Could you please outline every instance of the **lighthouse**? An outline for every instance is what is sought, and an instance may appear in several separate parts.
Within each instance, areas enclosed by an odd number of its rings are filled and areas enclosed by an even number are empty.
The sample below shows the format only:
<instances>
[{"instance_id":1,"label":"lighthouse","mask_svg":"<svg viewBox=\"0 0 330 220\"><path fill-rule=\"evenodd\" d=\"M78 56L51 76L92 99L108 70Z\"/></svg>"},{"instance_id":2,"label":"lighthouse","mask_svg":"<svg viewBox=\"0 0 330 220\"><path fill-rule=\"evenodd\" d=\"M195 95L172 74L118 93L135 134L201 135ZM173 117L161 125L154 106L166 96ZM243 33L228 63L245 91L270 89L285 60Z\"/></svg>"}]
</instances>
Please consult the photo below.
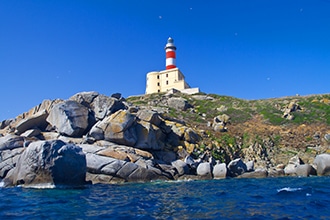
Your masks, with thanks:
<instances>
[{"instance_id":1,"label":"lighthouse","mask_svg":"<svg viewBox=\"0 0 330 220\"><path fill-rule=\"evenodd\" d=\"M174 44L174 41L170 36L167 41L167 43L164 49L165 49L166 55L166 70L176 68L176 48Z\"/></svg>"},{"instance_id":2,"label":"lighthouse","mask_svg":"<svg viewBox=\"0 0 330 220\"><path fill-rule=\"evenodd\" d=\"M178 91L189 94L194 94L200 92L199 88L191 88L185 80L185 78L183 74L176 65L176 48L173 38L169 37L165 46L166 58L166 69L161 71L154 71L147 73L146 82L146 94L158 93L174 91Z\"/></svg>"}]
</instances>

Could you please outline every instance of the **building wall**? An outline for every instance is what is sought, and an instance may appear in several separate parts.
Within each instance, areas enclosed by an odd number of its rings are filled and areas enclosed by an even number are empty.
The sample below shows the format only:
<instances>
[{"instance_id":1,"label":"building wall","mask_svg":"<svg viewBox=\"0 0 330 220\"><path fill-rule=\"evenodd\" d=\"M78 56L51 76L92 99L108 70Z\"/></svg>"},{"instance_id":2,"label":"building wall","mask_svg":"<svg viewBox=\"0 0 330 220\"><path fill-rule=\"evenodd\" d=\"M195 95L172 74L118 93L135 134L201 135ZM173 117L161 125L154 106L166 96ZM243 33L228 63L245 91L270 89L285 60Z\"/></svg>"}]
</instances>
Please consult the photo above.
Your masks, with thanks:
<instances>
[{"instance_id":1,"label":"building wall","mask_svg":"<svg viewBox=\"0 0 330 220\"><path fill-rule=\"evenodd\" d=\"M186 82L184 78L184 76L178 68L174 68L172 69L166 70L158 72L150 72L147 74L146 93L147 94L162 92L165 92L173 88L179 90L190 88L190 87Z\"/></svg>"},{"instance_id":2,"label":"building wall","mask_svg":"<svg viewBox=\"0 0 330 220\"><path fill-rule=\"evenodd\" d=\"M149 72L147 75L146 92L146 94L148 94L160 92L160 85L158 85L159 79L158 81L159 73L160 72Z\"/></svg>"}]
</instances>

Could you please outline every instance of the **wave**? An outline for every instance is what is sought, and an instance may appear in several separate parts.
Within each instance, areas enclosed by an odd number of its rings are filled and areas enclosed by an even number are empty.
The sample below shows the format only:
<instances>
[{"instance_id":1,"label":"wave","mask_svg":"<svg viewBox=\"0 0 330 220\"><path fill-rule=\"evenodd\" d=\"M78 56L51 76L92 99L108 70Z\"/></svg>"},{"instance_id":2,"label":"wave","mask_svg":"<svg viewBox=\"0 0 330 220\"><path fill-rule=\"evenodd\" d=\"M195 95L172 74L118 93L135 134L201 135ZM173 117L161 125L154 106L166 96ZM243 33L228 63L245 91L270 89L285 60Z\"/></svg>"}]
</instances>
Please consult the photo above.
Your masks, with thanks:
<instances>
[{"instance_id":1,"label":"wave","mask_svg":"<svg viewBox=\"0 0 330 220\"><path fill-rule=\"evenodd\" d=\"M283 192L293 192L300 191L304 190L301 188L297 188L285 187L277 190L278 193Z\"/></svg>"},{"instance_id":2,"label":"wave","mask_svg":"<svg viewBox=\"0 0 330 220\"><path fill-rule=\"evenodd\" d=\"M38 184L25 186L21 185L15 186L19 188L21 187L26 188L44 189L50 189L55 188L54 184L46 183L44 184ZM0 184L0 188L4 188L5 186L5 182L1 181Z\"/></svg>"},{"instance_id":3,"label":"wave","mask_svg":"<svg viewBox=\"0 0 330 220\"><path fill-rule=\"evenodd\" d=\"M41 189L53 189L57 187L53 184L49 183L44 183L42 184L36 184L25 186L22 187L26 188Z\"/></svg>"},{"instance_id":4,"label":"wave","mask_svg":"<svg viewBox=\"0 0 330 220\"><path fill-rule=\"evenodd\" d=\"M287 187L283 187L285 188L278 189L277 192L278 195L282 195L289 196L287 195L298 196L304 196L308 197L312 196L313 192L313 189L311 187L303 188L297 188Z\"/></svg>"}]
</instances>

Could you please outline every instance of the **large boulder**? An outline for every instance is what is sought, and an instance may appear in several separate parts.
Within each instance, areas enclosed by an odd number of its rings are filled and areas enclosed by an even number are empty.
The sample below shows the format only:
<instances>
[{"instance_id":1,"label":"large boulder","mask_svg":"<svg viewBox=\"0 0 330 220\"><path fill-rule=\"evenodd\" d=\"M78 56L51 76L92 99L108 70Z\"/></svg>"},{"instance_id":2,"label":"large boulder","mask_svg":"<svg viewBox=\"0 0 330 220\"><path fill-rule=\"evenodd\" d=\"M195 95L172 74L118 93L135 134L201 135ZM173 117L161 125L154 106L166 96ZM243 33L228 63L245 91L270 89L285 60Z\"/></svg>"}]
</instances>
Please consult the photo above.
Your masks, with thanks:
<instances>
[{"instance_id":1,"label":"large boulder","mask_svg":"<svg viewBox=\"0 0 330 220\"><path fill-rule=\"evenodd\" d=\"M163 163L170 164L174 161L177 160L177 154L175 152L171 151L153 151L153 154L156 160L160 162L158 163Z\"/></svg>"},{"instance_id":2,"label":"large boulder","mask_svg":"<svg viewBox=\"0 0 330 220\"><path fill-rule=\"evenodd\" d=\"M302 160L297 156L295 156L291 158L290 159L287 166L284 169L285 174L288 175L296 175L296 172L297 166L303 164Z\"/></svg>"},{"instance_id":3,"label":"large boulder","mask_svg":"<svg viewBox=\"0 0 330 220\"><path fill-rule=\"evenodd\" d=\"M87 171L92 174L97 175L103 175L104 181L97 180L88 178L94 182L106 182L115 178L115 182L127 182L148 181L158 179L167 179L161 171L155 172L157 169L142 167L135 163L113 158L109 156L110 151L106 152L98 152L103 155L99 155L90 153L87 153L86 157L87 161ZM107 156L103 156L106 154Z\"/></svg>"},{"instance_id":4,"label":"large boulder","mask_svg":"<svg viewBox=\"0 0 330 220\"><path fill-rule=\"evenodd\" d=\"M221 114L223 115L219 115L214 118L214 123L221 123L225 125L230 122L230 116L229 116L226 114Z\"/></svg>"},{"instance_id":5,"label":"large boulder","mask_svg":"<svg viewBox=\"0 0 330 220\"><path fill-rule=\"evenodd\" d=\"M226 178L227 174L227 167L225 163L218 163L220 164L216 164L213 169L213 175L214 179L222 179Z\"/></svg>"},{"instance_id":6,"label":"large boulder","mask_svg":"<svg viewBox=\"0 0 330 220\"><path fill-rule=\"evenodd\" d=\"M283 109L283 115L282 117L287 119L289 120L293 120L295 116L290 113L295 112L299 110L302 110L300 106L299 105L296 100L292 101L291 101L287 107Z\"/></svg>"},{"instance_id":7,"label":"large boulder","mask_svg":"<svg viewBox=\"0 0 330 220\"><path fill-rule=\"evenodd\" d=\"M94 112L95 119L98 120L96 121L101 120L120 109L126 109L126 106L116 97L121 97L121 95L120 94L111 96L111 97L106 96L93 91L89 92L84 92L78 93L71 97L70 96L70 100L76 101L81 104L90 109Z\"/></svg>"},{"instance_id":8,"label":"large boulder","mask_svg":"<svg viewBox=\"0 0 330 220\"><path fill-rule=\"evenodd\" d=\"M155 129L154 131L153 125L149 123L144 121L139 121L141 122L136 123L135 128L137 137L137 141L135 145L136 148L147 150L161 150L160 145L158 145L156 134Z\"/></svg>"},{"instance_id":9,"label":"large boulder","mask_svg":"<svg viewBox=\"0 0 330 220\"><path fill-rule=\"evenodd\" d=\"M126 182L137 182L142 181L142 182L154 180L159 179L168 179L164 174L163 176L162 172L155 172L155 169L148 169L140 166L134 163L117 160L114 162L109 164L102 168L101 172L106 175L114 176L123 180Z\"/></svg>"},{"instance_id":10,"label":"large boulder","mask_svg":"<svg viewBox=\"0 0 330 220\"><path fill-rule=\"evenodd\" d=\"M48 118L48 113L46 109L45 109L41 111L40 111L33 115L27 118L22 120L16 125L16 129L15 133L17 134L21 134L30 129L34 128L38 128L42 130L46 128L48 124L46 120L47 116Z\"/></svg>"},{"instance_id":11,"label":"large boulder","mask_svg":"<svg viewBox=\"0 0 330 220\"><path fill-rule=\"evenodd\" d=\"M0 151L0 179L2 179L6 177L7 173L15 167L17 162L20 155L24 150L26 148L20 147L22 148L16 148L12 150L6 150Z\"/></svg>"},{"instance_id":12,"label":"large boulder","mask_svg":"<svg viewBox=\"0 0 330 220\"><path fill-rule=\"evenodd\" d=\"M280 177L285 176L285 173L283 167L276 166L278 167L273 167L268 170L268 177Z\"/></svg>"},{"instance_id":13,"label":"large boulder","mask_svg":"<svg viewBox=\"0 0 330 220\"><path fill-rule=\"evenodd\" d=\"M153 158L153 155L149 152L138 149L131 147L120 145L112 144L103 149L99 150L98 150L96 154L99 155L113 158L129 162L133 162L133 163L139 160L148 160Z\"/></svg>"},{"instance_id":14,"label":"large boulder","mask_svg":"<svg viewBox=\"0 0 330 220\"><path fill-rule=\"evenodd\" d=\"M296 167L296 175L300 177L307 177L312 175L316 175L317 174L315 169L314 168L314 167L309 164L301 164Z\"/></svg>"},{"instance_id":15,"label":"large boulder","mask_svg":"<svg viewBox=\"0 0 330 220\"><path fill-rule=\"evenodd\" d=\"M250 161L249 161L245 163L247 168L247 172L251 172L254 171L254 161L252 160Z\"/></svg>"},{"instance_id":16,"label":"large boulder","mask_svg":"<svg viewBox=\"0 0 330 220\"><path fill-rule=\"evenodd\" d=\"M47 117L47 121L61 134L73 137L80 137L84 134L89 125L89 112L88 108L79 103L75 101L68 100L61 103L56 104L52 109Z\"/></svg>"},{"instance_id":17,"label":"large boulder","mask_svg":"<svg viewBox=\"0 0 330 220\"><path fill-rule=\"evenodd\" d=\"M155 169L149 169L139 166L129 174L126 180L129 182L142 182L161 179L166 180L170 179L166 174L161 172L159 174L159 171Z\"/></svg>"},{"instance_id":18,"label":"large boulder","mask_svg":"<svg viewBox=\"0 0 330 220\"><path fill-rule=\"evenodd\" d=\"M98 174L109 174L101 171L101 170L108 165L112 163L114 163L119 166L118 170L123 165L124 161L121 161L123 163L119 164L118 165L118 161L120 161L110 157L98 155L91 153L87 153L86 155L87 171L91 173ZM118 171L116 170L115 172L114 170L114 174ZM111 172L110 174L112 174ZM113 168L113 165L112 166Z\"/></svg>"},{"instance_id":19,"label":"large boulder","mask_svg":"<svg viewBox=\"0 0 330 220\"><path fill-rule=\"evenodd\" d=\"M171 108L177 109L178 110L185 111L189 108L191 108L191 106L187 101L186 99L179 97L172 97L167 100L168 107L169 106Z\"/></svg>"},{"instance_id":20,"label":"large boulder","mask_svg":"<svg viewBox=\"0 0 330 220\"><path fill-rule=\"evenodd\" d=\"M196 171L197 168L199 164L199 161L195 161L192 156L189 155L185 157L184 162L190 167L191 171Z\"/></svg>"},{"instance_id":21,"label":"large boulder","mask_svg":"<svg viewBox=\"0 0 330 220\"><path fill-rule=\"evenodd\" d=\"M226 115L227 114L224 114L216 116L213 120L212 126L214 131L219 132L223 132L227 131L227 127L226 126L229 122L230 124L230 116Z\"/></svg>"},{"instance_id":22,"label":"large boulder","mask_svg":"<svg viewBox=\"0 0 330 220\"><path fill-rule=\"evenodd\" d=\"M319 176L326 176L330 175L330 154L321 154L316 156L313 163L316 167L318 177Z\"/></svg>"},{"instance_id":23,"label":"large boulder","mask_svg":"<svg viewBox=\"0 0 330 220\"><path fill-rule=\"evenodd\" d=\"M0 122L0 129L3 129L10 125L14 120L15 119L6 119L8 120L4 120Z\"/></svg>"},{"instance_id":24,"label":"large boulder","mask_svg":"<svg viewBox=\"0 0 330 220\"><path fill-rule=\"evenodd\" d=\"M25 138L23 137L11 134L9 134L3 137L0 137L0 151L7 150L11 150L16 148L20 148L24 146Z\"/></svg>"},{"instance_id":25,"label":"large boulder","mask_svg":"<svg viewBox=\"0 0 330 220\"><path fill-rule=\"evenodd\" d=\"M173 132L174 133L182 140L184 136L185 132L188 128L189 127L182 125L184 124L172 122L170 123L167 122L167 124L169 124Z\"/></svg>"},{"instance_id":26,"label":"large boulder","mask_svg":"<svg viewBox=\"0 0 330 220\"><path fill-rule=\"evenodd\" d=\"M14 185L33 186L41 184L48 184L56 186L61 185L78 186L86 184L85 180L86 172L86 160L85 155L80 147L57 140L51 141L40 141L32 142L25 150L18 159L16 167L9 178L12 180L12 184Z\"/></svg>"},{"instance_id":27,"label":"large boulder","mask_svg":"<svg viewBox=\"0 0 330 220\"><path fill-rule=\"evenodd\" d=\"M197 143L201 140L201 137L191 128L187 128L184 133L184 140L190 143L196 144Z\"/></svg>"},{"instance_id":28,"label":"large boulder","mask_svg":"<svg viewBox=\"0 0 330 220\"><path fill-rule=\"evenodd\" d=\"M139 110L137 113L137 118L139 118L139 119L150 123L154 125L158 126L160 125L162 121L158 113L154 111L150 110L148 110L142 109L144 110Z\"/></svg>"},{"instance_id":29,"label":"large boulder","mask_svg":"<svg viewBox=\"0 0 330 220\"><path fill-rule=\"evenodd\" d=\"M185 174L189 174L190 172L190 170L188 166L184 161L180 160L176 160L172 162L171 165L175 167L178 172L179 176L181 176Z\"/></svg>"},{"instance_id":30,"label":"large boulder","mask_svg":"<svg viewBox=\"0 0 330 220\"><path fill-rule=\"evenodd\" d=\"M99 95L99 93L94 91L91 91L87 92L81 92L74 95L69 98L69 100L75 101L83 105L88 108L91 108L91 104L95 98Z\"/></svg>"},{"instance_id":31,"label":"large boulder","mask_svg":"<svg viewBox=\"0 0 330 220\"><path fill-rule=\"evenodd\" d=\"M82 149L85 154L91 153L93 153L91 154L96 153L104 149L105 149L105 147L96 145L88 144L78 144L78 146L82 148Z\"/></svg>"},{"instance_id":32,"label":"large boulder","mask_svg":"<svg viewBox=\"0 0 330 220\"><path fill-rule=\"evenodd\" d=\"M49 113L53 107L57 104L61 102L63 102L63 100L57 99L53 100L43 100L43 102L36 106L32 108L27 112L23 113L20 115L16 117L15 122L13 122L13 126L15 127L19 124L20 124L22 120L27 119L32 117L32 118L40 114L42 115L46 112L48 112Z\"/></svg>"},{"instance_id":33,"label":"large boulder","mask_svg":"<svg viewBox=\"0 0 330 220\"><path fill-rule=\"evenodd\" d=\"M93 101L91 104L91 109L94 111L95 117L97 120L101 120L113 113L121 109L126 109L126 107L122 102L115 98L106 96L104 95L98 95Z\"/></svg>"},{"instance_id":34,"label":"large boulder","mask_svg":"<svg viewBox=\"0 0 330 220\"><path fill-rule=\"evenodd\" d=\"M90 131L89 135L97 140L105 140L113 142L119 144L130 146L134 146L137 140L136 133L134 125L135 121L135 116L127 111L123 110L120 110L115 113L105 118L101 121L95 124Z\"/></svg>"},{"instance_id":35,"label":"large boulder","mask_svg":"<svg viewBox=\"0 0 330 220\"><path fill-rule=\"evenodd\" d=\"M240 159L242 158L238 158L236 159L231 161L228 165L228 173L231 177L235 177L241 175L246 172L247 172L247 167L245 163Z\"/></svg>"},{"instance_id":36,"label":"large boulder","mask_svg":"<svg viewBox=\"0 0 330 220\"><path fill-rule=\"evenodd\" d=\"M196 172L198 176L207 177L207 178L211 178L212 176L211 164L207 162L202 162L204 163L200 163L197 168Z\"/></svg>"},{"instance_id":37,"label":"large boulder","mask_svg":"<svg viewBox=\"0 0 330 220\"><path fill-rule=\"evenodd\" d=\"M226 132L227 130L227 126L226 128L223 124L217 123L215 124L213 124L213 130L217 132Z\"/></svg>"},{"instance_id":38,"label":"large boulder","mask_svg":"<svg viewBox=\"0 0 330 220\"><path fill-rule=\"evenodd\" d=\"M40 129L36 128L37 129L30 129L22 133L20 136L30 138L35 137L40 135L41 133Z\"/></svg>"}]
</instances>

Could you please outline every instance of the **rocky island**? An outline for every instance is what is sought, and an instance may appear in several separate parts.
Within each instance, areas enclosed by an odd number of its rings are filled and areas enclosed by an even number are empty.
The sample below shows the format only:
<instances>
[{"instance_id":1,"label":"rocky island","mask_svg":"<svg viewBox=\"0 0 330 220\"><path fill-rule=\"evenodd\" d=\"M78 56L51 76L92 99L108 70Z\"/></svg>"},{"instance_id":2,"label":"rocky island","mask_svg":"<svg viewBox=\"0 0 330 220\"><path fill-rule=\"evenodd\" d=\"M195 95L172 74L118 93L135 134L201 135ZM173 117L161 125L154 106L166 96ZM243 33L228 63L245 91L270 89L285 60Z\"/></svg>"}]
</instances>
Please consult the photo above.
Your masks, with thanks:
<instances>
[{"instance_id":1,"label":"rocky island","mask_svg":"<svg viewBox=\"0 0 330 220\"><path fill-rule=\"evenodd\" d=\"M245 178L256 178L286 176L330 175L330 107L330 95L297 96L263 100L244 100L226 96L202 93L189 95L172 90L167 93L160 93L124 98L118 93L107 96L94 92L82 92L74 95L66 100L45 100L37 106L13 119L4 120L0 124L0 178L2 185L31 187L38 186L59 186L63 185L80 186L85 184L135 182L142 182L155 180Z\"/></svg>"}]
</instances>

